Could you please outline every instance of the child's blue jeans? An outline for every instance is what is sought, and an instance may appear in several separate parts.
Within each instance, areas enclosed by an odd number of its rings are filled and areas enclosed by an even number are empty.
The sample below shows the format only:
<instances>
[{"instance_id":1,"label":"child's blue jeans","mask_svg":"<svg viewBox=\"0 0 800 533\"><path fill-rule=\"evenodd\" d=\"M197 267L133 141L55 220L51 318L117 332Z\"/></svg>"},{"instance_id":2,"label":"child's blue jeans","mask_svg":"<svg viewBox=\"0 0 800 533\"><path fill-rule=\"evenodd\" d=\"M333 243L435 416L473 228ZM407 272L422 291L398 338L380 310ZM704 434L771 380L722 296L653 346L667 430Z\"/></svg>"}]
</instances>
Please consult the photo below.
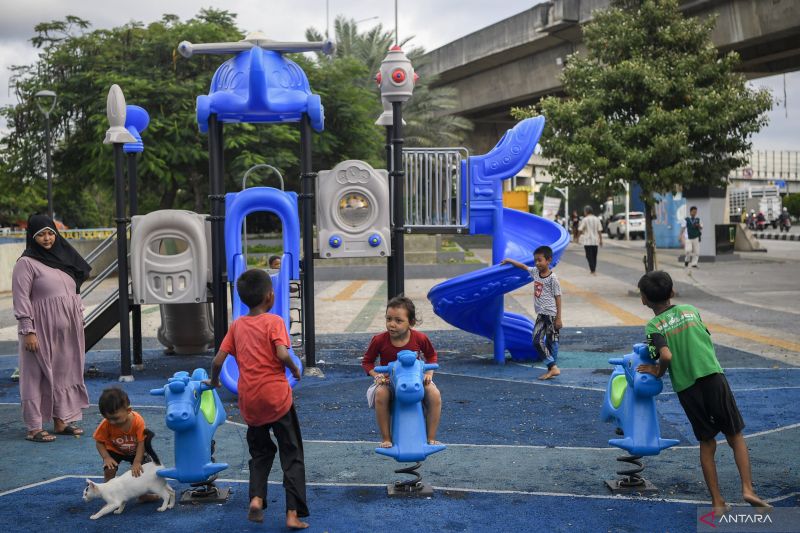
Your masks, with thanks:
<instances>
[{"instance_id":1,"label":"child's blue jeans","mask_svg":"<svg viewBox=\"0 0 800 533\"><path fill-rule=\"evenodd\" d=\"M558 332L555 330L554 323L555 317L549 315L539 314L537 317L533 333L533 344L538 353L540 358L544 361L548 369L555 365L558 356L559 344Z\"/></svg>"}]
</instances>

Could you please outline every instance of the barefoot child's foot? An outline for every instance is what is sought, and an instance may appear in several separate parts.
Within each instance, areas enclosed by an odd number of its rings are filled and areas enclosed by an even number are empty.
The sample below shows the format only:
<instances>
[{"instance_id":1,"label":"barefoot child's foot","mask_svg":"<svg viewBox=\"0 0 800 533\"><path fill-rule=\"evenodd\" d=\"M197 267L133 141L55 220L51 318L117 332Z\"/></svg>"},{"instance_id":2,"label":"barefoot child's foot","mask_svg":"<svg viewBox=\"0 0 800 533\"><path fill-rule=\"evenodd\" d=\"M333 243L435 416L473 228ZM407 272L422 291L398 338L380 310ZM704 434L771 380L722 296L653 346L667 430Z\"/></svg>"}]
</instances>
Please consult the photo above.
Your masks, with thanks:
<instances>
[{"instance_id":1,"label":"barefoot child's foot","mask_svg":"<svg viewBox=\"0 0 800 533\"><path fill-rule=\"evenodd\" d=\"M391 441L389 440L384 440L380 443L379 447L382 448L391 448L393 445Z\"/></svg>"},{"instance_id":2,"label":"barefoot child's foot","mask_svg":"<svg viewBox=\"0 0 800 533\"><path fill-rule=\"evenodd\" d=\"M538 379L541 380L548 380L559 375L561 373L559 369L555 366L554 366L546 372L547 373L540 375Z\"/></svg>"},{"instance_id":3,"label":"barefoot child's foot","mask_svg":"<svg viewBox=\"0 0 800 533\"><path fill-rule=\"evenodd\" d=\"M726 503L721 504L723 505L717 506L713 506L712 509L716 516L720 516L731 512L732 510L732 506Z\"/></svg>"},{"instance_id":4,"label":"barefoot child's foot","mask_svg":"<svg viewBox=\"0 0 800 533\"><path fill-rule=\"evenodd\" d=\"M257 497L253 497L250 503L247 517L250 521L259 523L263 522L263 499Z\"/></svg>"},{"instance_id":5,"label":"barefoot child's foot","mask_svg":"<svg viewBox=\"0 0 800 533\"><path fill-rule=\"evenodd\" d=\"M309 527L309 524L301 521L299 518L296 510L288 510L286 516L286 526L291 529L304 529Z\"/></svg>"},{"instance_id":6,"label":"barefoot child's foot","mask_svg":"<svg viewBox=\"0 0 800 533\"><path fill-rule=\"evenodd\" d=\"M429 439L428 442L429 445L439 445L443 444L439 441L434 439Z\"/></svg>"},{"instance_id":7,"label":"barefoot child's foot","mask_svg":"<svg viewBox=\"0 0 800 533\"><path fill-rule=\"evenodd\" d=\"M754 493L745 493L742 498L749 504L754 507L761 507L770 508L773 506L768 503L760 498Z\"/></svg>"}]
</instances>

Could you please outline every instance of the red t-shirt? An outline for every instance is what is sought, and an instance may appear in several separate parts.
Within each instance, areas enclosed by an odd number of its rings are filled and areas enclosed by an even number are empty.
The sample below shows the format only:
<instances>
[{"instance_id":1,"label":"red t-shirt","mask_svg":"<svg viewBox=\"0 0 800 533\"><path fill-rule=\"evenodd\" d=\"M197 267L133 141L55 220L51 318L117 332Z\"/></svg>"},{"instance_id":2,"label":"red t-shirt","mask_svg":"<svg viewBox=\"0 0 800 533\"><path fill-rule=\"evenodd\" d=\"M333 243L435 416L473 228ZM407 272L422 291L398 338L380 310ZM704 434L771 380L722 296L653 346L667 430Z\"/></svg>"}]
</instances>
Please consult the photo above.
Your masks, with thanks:
<instances>
[{"instance_id":1,"label":"red t-shirt","mask_svg":"<svg viewBox=\"0 0 800 533\"><path fill-rule=\"evenodd\" d=\"M104 418L98 426L92 437L97 441L103 443L107 450L117 453L124 456L134 456L136 452L137 444L145 440L145 423L143 417L135 411L131 411L132 421L130 428L126 431L117 426L110 424L108 420Z\"/></svg>"},{"instance_id":2,"label":"red t-shirt","mask_svg":"<svg viewBox=\"0 0 800 533\"><path fill-rule=\"evenodd\" d=\"M291 347L284 321L280 316L269 313L263 313L255 316L242 316L233 322L220 347L221 350L235 357L239 369L238 392L238 402L240 411L246 423L250 426L260 426L277 421L287 413L292 405L292 391L285 374L284 363L277 357L277 346Z\"/></svg>"},{"instance_id":3,"label":"red t-shirt","mask_svg":"<svg viewBox=\"0 0 800 533\"><path fill-rule=\"evenodd\" d=\"M380 366L386 366L391 362L397 360L397 356L400 351L407 350L423 354L426 362L431 365L438 362L437 354L429 339L424 333L411 329L410 332L410 338L407 344L401 347L392 346L389 331L380 334L373 337L362 360L362 366L367 374L376 366L375 362L380 356Z\"/></svg>"}]
</instances>

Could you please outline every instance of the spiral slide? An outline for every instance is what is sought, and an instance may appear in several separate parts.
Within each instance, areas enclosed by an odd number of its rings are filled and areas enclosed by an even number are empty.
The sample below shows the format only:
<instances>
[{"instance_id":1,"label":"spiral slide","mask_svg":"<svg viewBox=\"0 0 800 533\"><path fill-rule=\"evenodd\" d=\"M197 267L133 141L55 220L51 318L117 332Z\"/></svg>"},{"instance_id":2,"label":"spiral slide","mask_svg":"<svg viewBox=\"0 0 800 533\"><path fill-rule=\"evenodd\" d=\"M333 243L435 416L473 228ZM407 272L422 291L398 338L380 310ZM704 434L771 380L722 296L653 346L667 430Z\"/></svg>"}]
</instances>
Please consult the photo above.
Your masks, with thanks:
<instances>
[{"instance_id":1,"label":"spiral slide","mask_svg":"<svg viewBox=\"0 0 800 533\"><path fill-rule=\"evenodd\" d=\"M493 236L493 266L448 280L433 287L427 296L436 314L455 327L494 340L494 361L504 364L506 349L515 360L539 359L532 343L533 322L529 317L504 311L504 295L532 281L529 274L510 265L498 265L506 256L533 267L533 252L538 246L547 245L553 249L554 257L551 265L555 265L569 242L569 235L563 227L549 220L523 212L502 207L502 180L515 176L528 161L544 128L544 117L523 120L507 133L488 154L469 158L462 166L462 176L469 166L469 181L465 180L463 199L469 198L470 234L489 234Z\"/></svg>"}]
</instances>

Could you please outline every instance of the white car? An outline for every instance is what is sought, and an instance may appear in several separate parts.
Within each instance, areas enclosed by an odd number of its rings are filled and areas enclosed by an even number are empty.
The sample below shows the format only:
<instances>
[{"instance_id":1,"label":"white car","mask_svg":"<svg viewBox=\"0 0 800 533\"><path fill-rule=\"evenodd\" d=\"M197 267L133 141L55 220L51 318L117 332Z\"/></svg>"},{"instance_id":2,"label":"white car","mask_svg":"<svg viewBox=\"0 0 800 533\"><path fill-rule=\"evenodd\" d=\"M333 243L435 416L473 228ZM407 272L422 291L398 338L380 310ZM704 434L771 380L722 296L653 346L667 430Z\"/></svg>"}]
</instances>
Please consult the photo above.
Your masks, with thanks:
<instances>
[{"instance_id":1,"label":"white car","mask_svg":"<svg viewBox=\"0 0 800 533\"><path fill-rule=\"evenodd\" d=\"M629 234L631 239L638 237L644 238L645 234L645 217L643 212L629 212L628 216L629 230ZM610 239L616 236L619 239L624 239L626 232L625 226L626 222L625 213L618 213L611 218L607 227L607 233Z\"/></svg>"}]
</instances>

